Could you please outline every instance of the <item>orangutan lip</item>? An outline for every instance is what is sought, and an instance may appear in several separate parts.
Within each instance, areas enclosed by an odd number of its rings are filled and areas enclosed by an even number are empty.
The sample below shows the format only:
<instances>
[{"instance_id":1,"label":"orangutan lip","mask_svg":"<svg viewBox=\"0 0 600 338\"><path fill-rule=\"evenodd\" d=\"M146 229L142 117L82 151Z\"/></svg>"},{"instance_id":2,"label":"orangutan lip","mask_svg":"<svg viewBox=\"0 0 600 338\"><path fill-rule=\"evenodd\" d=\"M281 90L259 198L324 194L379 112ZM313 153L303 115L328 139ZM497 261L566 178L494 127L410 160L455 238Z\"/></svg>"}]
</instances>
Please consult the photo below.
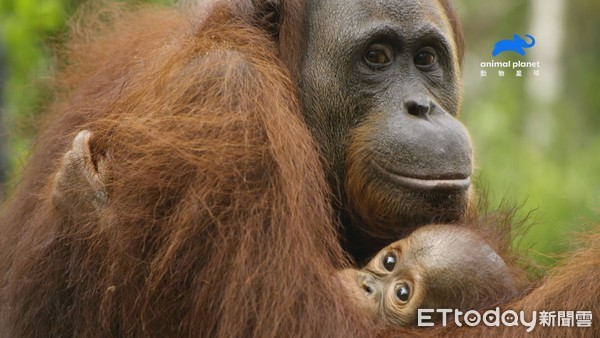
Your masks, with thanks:
<instances>
[{"instance_id":1,"label":"orangutan lip","mask_svg":"<svg viewBox=\"0 0 600 338\"><path fill-rule=\"evenodd\" d=\"M465 190L469 188L470 184L470 176L466 176L457 174L452 174L440 175L437 177L409 177L387 169L375 161L372 161L373 165L384 175L394 182L412 189L423 190Z\"/></svg>"}]
</instances>

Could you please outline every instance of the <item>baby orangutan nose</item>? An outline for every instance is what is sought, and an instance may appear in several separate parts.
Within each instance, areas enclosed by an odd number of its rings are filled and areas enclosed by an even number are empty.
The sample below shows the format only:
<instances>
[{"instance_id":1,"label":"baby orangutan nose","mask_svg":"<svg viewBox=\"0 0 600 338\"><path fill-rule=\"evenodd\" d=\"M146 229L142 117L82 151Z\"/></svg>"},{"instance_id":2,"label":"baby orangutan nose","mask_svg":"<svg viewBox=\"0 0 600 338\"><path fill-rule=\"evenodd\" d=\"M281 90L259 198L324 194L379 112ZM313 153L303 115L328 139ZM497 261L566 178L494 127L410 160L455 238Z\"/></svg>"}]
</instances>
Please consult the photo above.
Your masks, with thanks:
<instances>
[{"instance_id":1,"label":"baby orangutan nose","mask_svg":"<svg viewBox=\"0 0 600 338\"><path fill-rule=\"evenodd\" d=\"M346 289L347 294L351 301L367 315L372 317L373 319L377 319L378 307L381 295L381 289L377 281L372 274L363 272L364 271L353 269L345 269L338 272L338 278L341 282L341 286Z\"/></svg>"},{"instance_id":2,"label":"baby orangutan nose","mask_svg":"<svg viewBox=\"0 0 600 338\"><path fill-rule=\"evenodd\" d=\"M377 293L378 288L377 287L376 283L377 283L371 274L366 274L362 272L359 272L357 278L361 287L365 292L367 297L371 298L375 296Z\"/></svg>"}]
</instances>

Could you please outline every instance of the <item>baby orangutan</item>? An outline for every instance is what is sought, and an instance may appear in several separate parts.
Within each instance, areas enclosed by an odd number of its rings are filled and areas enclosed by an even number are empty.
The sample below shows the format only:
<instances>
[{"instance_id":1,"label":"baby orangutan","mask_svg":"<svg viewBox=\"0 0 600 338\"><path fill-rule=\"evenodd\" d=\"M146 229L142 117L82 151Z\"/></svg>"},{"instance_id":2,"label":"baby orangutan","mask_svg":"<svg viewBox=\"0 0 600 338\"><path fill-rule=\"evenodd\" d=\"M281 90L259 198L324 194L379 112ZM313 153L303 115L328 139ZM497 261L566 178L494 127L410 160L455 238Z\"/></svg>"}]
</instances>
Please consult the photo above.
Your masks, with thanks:
<instances>
[{"instance_id":1,"label":"baby orangutan","mask_svg":"<svg viewBox=\"0 0 600 338\"><path fill-rule=\"evenodd\" d=\"M387 325L411 326L416 325L418 309L477 309L494 304L502 299L516 294L515 284L508 268L501 258L474 230L454 225L428 225L417 230L408 237L393 243L383 249L361 270L347 269L340 271L338 276L356 304L364 312Z\"/></svg>"}]
</instances>

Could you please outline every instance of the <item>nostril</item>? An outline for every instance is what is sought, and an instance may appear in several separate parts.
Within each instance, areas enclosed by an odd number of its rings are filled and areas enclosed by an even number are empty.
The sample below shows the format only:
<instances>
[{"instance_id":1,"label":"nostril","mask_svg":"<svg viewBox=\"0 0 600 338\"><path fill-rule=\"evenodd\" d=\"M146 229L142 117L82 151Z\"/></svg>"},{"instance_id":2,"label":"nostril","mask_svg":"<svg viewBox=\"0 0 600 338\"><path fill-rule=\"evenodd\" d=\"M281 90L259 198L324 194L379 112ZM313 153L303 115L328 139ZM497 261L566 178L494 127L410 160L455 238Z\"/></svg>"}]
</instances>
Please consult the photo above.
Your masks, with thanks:
<instances>
[{"instance_id":1,"label":"nostril","mask_svg":"<svg viewBox=\"0 0 600 338\"><path fill-rule=\"evenodd\" d=\"M432 106L428 103L422 102L418 102L414 100L409 100L405 102L405 107L407 111L410 115L422 117L428 114L430 110L430 106Z\"/></svg>"},{"instance_id":2,"label":"nostril","mask_svg":"<svg viewBox=\"0 0 600 338\"><path fill-rule=\"evenodd\" d=\"M373 290L371 286L366 283L362 283L362 287L364 291L370 294L374 291Z\"/></svg>"}]
</instances>

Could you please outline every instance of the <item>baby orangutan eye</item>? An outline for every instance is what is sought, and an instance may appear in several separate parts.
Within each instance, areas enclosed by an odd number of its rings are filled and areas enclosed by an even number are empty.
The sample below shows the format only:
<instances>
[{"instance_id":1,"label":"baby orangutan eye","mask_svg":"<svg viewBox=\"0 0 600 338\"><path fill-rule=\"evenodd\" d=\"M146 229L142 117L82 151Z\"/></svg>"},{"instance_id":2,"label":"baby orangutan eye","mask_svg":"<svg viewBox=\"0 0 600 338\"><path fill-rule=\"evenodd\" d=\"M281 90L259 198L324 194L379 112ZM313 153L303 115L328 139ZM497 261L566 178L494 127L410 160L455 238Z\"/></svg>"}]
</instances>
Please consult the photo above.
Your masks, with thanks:
<instances>
[{"instance_id":1,"label":"baby orangutan eye","mask_svg":"<svg viewBox=\"0 0 600 338\"><path fill-rule=\"evenodd\" d=\"M397 259L394 253L387 253L383 258L382 262L384 269L390 272L393 271L396 263Z\"/></svg>"},{"instance_id":2,"label":"baby orangutan eye","mask_svg":"<svg viewBox=\"0 0 600 338\"><path fill-rule=\"evenodd\" d=\"M407 303L410 298L410 289L408 285L404 283L402 283L397 286L396 292L396 296L399 301L403 304Z\"/></svg>"}]
</instances>

